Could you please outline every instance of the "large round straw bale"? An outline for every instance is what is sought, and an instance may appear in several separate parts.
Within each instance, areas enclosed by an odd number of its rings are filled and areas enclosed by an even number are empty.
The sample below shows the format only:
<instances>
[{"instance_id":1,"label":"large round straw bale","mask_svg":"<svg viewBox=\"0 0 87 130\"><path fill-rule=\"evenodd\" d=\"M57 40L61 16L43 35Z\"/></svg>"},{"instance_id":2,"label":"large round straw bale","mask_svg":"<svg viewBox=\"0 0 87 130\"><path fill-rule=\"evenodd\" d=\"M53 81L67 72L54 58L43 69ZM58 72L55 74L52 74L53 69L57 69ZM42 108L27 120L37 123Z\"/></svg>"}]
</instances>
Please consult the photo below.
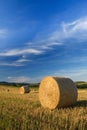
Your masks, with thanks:
<instances>
[{"instance_id":1,"label":"large round straw bale","mask_svg":"<svg viewBox=\"0 0 87 130\"><path fill-rule=\"evenodd\" d=\"M50 76L46 77L41 81L39 89L39 98L42 106L46 108L53 109L57 108L55 107L62 108L60 107L65 107L75 104L77 100L77 88L72 80L68 78L60 77L55 77Z\"/></svg>"},{"instance_id":2,"label":"large round straw bale","mask_svg":"<svg viewBox=\"0 0 87 130\"><path fill-rule=\"evenodd\" d=\"M29 86L27 85L20 87L19 92L20 90L20 94L29 93L30 91Z\"/></svg>"}]
</instances>

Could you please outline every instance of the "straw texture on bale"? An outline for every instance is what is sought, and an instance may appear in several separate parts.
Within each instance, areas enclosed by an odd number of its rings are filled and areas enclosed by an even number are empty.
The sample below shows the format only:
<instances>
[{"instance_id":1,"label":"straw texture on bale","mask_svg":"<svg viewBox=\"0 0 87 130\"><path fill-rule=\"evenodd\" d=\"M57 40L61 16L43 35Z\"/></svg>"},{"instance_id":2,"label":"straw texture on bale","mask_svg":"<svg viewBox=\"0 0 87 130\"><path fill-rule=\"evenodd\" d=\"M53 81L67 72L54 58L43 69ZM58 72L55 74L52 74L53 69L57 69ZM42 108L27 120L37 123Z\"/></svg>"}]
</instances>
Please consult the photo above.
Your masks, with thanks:
<instances>
[{"instance_id":1,"label":"straw texture on bale","mask_svg":"<svg viewBox=\"0 0 87 130\"><path fill-rule=\"evenodd\" d=\"M29 86L25 85L27 86L24 86L20 87L19 92L20 90L20 94L29 93L30 91Z\"/></svg>"},{"instance_id":2,"label":"straw texture on bale","mask_svg":"<svg viewBox=\"0 0 87 130\"><path fill-rule=\"evenodd\" d=\"M46 77L41 81L39 89L39 97L41 104L44 108L55 109L56 107L60 108L63 107L67 107L76 103L77 99L77 88L72 80L68 78L60 77L55 77L49 76L47 77Z\"/></svg>"}]
</instances>

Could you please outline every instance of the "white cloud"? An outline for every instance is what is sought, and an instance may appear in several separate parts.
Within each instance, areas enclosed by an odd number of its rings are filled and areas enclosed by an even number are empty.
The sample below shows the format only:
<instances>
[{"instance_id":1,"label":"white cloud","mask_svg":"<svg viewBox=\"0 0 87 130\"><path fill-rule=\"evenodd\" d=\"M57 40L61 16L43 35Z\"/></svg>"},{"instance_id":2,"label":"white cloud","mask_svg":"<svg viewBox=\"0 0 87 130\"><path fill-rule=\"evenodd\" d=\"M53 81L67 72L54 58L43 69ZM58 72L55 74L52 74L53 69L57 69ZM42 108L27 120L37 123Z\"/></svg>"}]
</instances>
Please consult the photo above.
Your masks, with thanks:
<instances>
[{"instance_id":1,"label":"white cloud","mask_svg":"<svg viewBox=\"0 0 87 130\"><path fill-rule=\"evenodd\" d=\"M39 47L43 50L49 50L53 48L51 47L50 47L47 45L42 45Z\"/></svg>"},{"instance_id":2,"label":"white cloud","mask_svg":"<svg viewBox=\"0 0 87 130\"><path fill-rule=\"evenodd\" d=\"M56 40L57 42L56 43L60 45L63 45L66 39L74 38L79 41L83 40L81 41L87 40L87 17L83 17L83 18L78 19L71 22L62 22L61 24L61 28L59 28L61 29L57 28L52 32L51 33L48 38L50 42L50 44L55 43Z\"/></svg>"},{"instance_id":3,"label":"white cloud","mask_svg":"<svg viewBox=\"0 0 87 130\"><path fill-rule=\"evenodd\" d=\"M53 46L62 46L63 44L64 43L60 42L48 40L47 43L45 40L45 43L40 45L39 46L40 49L43 50L45 51L43 52L48 52L46 51L54 49L53 48Z\"/></svg>"},{"instance_id":4,"label":"white cloud","mask_svg":"<svg viewBox=\"0 0 87 130\"><path fill-rule=\"evenodd\" d=\"M18 77L9 76L8 78L7 76L7 81L10 82L23 83L23 82L28 83L37 83L41 81L42 77L37 77L33 78L26 76L16 76Z\"/></svg>"},{"instance_id":5,"label":"white cloud","mask_svg":"<svg viewBox=\"0 0 87 130\"><path fill-rule=\"evenodd\" d=\"M39 55L45 53L47 50L52 49L53 49L52 46L59 46L63 44L63 43L55 41L45 40L44 43L42 41L36 42L37 43L36 46L35 43L33 43L32 42L31 46L28 45L27 47L20 49L22 48L15 49L11 49L6 51L0 52L0 56L5 56L3 57L7 56L9 57L10 56L20 56L20 54L23 58L27 57L25 56L31 54L35 55ZM20 62L29 61L26 59L22 59L22 60L17 61ZM35 46L32 46L32 44L34 44L34 45Z\"/></svg>"},{"instance_id":6,"label":"white cloud","mask_svg":"<svg viewBox=\"0 0 87 130\"><path fill-rule=\"evenodd\" d=\"M29 49L25 48L27 49L14 49L3 52L0 53L0 56L17 56L21 55L30 54L38 55L43 53L43 51L35 49Z\"/></svg>"},{"instance_id":7,"label":"white cloud","mask_svg":"<svg viewBox=\"0 0 87 130\"><path fill-rule=\"evenodd\" d=\"M30 82L31 80L31 78L29 77L22 76L18 77L8 77L9 82L17 82L21 83L26 82Z\"/></svg>"},{"instance_id":8,"label":"white cloud","mask_svg":"<svg viewBox=\"0 0 87 130\"><path fill-rule=\"evenodd\" d=\"M19 59L15 61L8 62L4 61L6 62L0 62L0 66L25 66L26 64L26 62L31 62L33 60L26 59L22 57L22 58Z\"/></svg>"},{"instance_id":9,"label":"white cloud","mask_svg":"<svg viewBox=\"0 0 87 130\"><path fill-rule=\"evenodd\" d=\"M20 63L32 61L27 59L22 58L16 61L16 62Z\"/></svg>"},{"instance_id":10,"label":"white cloud","mask_svg":"<svg viewBox=\"0 0 87 130\"><path fill-rule=\"evenodd\" d=\"M68 37L68 39L72 37L73 38L77 38L77 40L83 40L87 39L87 17L83 18L81 18L71 22L65 23L64 21L62 24L62 29L61 27L60 31L58 27L56 30L52 32L47 36L45 37L44 35L44 39L42 38L33 40L33 42L24 43L26 47L22 48L14 49L7 50L2 52L0 52L0 56L5 56L3 57L7 56L9 57L12 56L22 56L23 58L24 59L20 59L16 62L20 62L21 63L29 61L29 60L26 59L26 55L32 54L33 55L39 55L45 53L49 50L52 50L54 46L63 46L65 43L66 45L65 41ZM1 35L2 34L6 33L6 30L0 30Z\"/></svg>"},{"instance_id":11,"label":"white cloud","mask_svg":"<svg viewBox=\"0 0 87 130\"><path fill-rule=\"evenodd\" d=\"M59 46L64 44L61 42L53 41L55 42L50 42L52 43L48 44L48 46L52 46L57 45L55 46L59 45Z\"/></svg>"},{"instance_id":12,"label":"white cloud","mask_svg":"<svg viewBox=\"0 0 87 130\"><path fill-rule=\"evenodd\" d=\"M66 70L62 69L64 70L59 70L59 72L55 72L54 75L59 76L66 77L70 78L75 81L81 81L79 80L87 81L87 77L86 79L87 75L87 68L83 69L85 68L77 68L73 69L74 68L70 69L67 70L66 68Z\"/></svg>"},{"instance_id":13,"label":"white cloud","mask_svg":"<svg viewBox=\"0 0 87 130\"><path fill-rule=\"evenodd\" d=\"M0 66L24 66L26 64L14 62L8 63L10 62L0 62Z\"/></svg>"},{"instance_id":14,"label":"white cloud","mask_svg":"<svg viewBox=\"0 0 87 130\"><path fill-rule=\"evenodd\" d=\"M79 38L82 37L82 39L84 35L85 36L85 32L87 36L87 17L83 17L85 18L81 18L72 22L68 23L64 23L63 21L62 26L64 38L74 37L77 38L75 37ZM79 36L81 37L78 37ZM84 38L85 38L85 37L84 37ZM87 37L86 37L86 38L87 38Z\"/></svg>"}]
</instances>

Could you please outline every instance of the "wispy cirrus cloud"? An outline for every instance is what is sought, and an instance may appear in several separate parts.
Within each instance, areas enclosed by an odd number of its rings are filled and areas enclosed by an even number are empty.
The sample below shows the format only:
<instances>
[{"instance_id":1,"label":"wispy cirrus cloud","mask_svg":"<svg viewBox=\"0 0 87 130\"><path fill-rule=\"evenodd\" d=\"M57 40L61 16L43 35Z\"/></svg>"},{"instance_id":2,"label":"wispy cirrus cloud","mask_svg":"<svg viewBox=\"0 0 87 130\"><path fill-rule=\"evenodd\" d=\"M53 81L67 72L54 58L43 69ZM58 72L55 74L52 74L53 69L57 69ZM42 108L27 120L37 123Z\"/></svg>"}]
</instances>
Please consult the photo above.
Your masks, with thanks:
<instances>
[{"instance_id":1,"label":"wispy cirrus cloud","mask_svg":"<svg viewBox=\"0 0 87 130\"><path fill-rule=\"evenodd\" d=\"M20 55L29 54L39 55L47 51L48 50L53 48L53 46L60 46L64 45L64 41L65 39L73 37L73 38L82 39L82 40L87 39L87 17L83 17L85 18L81 18L74 21L70 22L67 23L63 22L61 27L63 28L59 29L61 30L57 29L49 34L47 38L47 35L46 38L42 39L37 39L39 40L35 39L32 43L31 41L31 45L29 42L30 48L28 47L23 48L21 49L22 48L8 50L6 51L0 52L0 56L16 56ZM4 36L7 32L7 30L3 29L1 29L0 32L0 36Z\"/></svg>"},{"instance_id":2,"label":"wispy cirrus cloud","mask_svg":"<svg viewBox=\"0 0 87 130\"><path fill-rule=\"evenodd\" d=\"M71 22L63 22L65 21L61 22L60 29L58 28L53 31L50 35L49 39L51 39L49 40L53 42L57 41L58 43L62 43L63 41L63 45L66 39L74 38L79 41L81 40L84 41L82 40L87 40L87 16L84 17L80 18L75 20Z\"/></svg>"},{"instance_id":3,"label":"wispy cirrus cloud","mask_svg":"<svg viewBox=\"0 0 87 130\"><path fill-rule=\"evenodd\" d=\"M0 66L25 66L27 62L31 62L33 60L26 59L23 57L20 58L20 59L8 62L9 61L3 61L5 62L0 61Z\"/></svg>"},{"instance_id":4,"label":"wispy cirrus cloud","mask_svg":"<svg viewBox=\"0 0 87 130\"><path fill-rule=\"evenodd\" d=\"M39 48L44 51L44 53L48 51L49 50L53 50L53 47L56 46L62 46L64 44L61 42L54 41L48 40L46 41L45 42L45 43L40 45Z\"/></svg>"},{"instance_id":5,"label":"wispy cirrus cloud","mask_svg":"<svg viewBox=\"0 0 87 130\"><path fill-rule=\"evenodd\" d=\"M41 49L46 50L46 51L50 49L53 49L53 46L62 46L66 44L65 42L67 38L68 39L75 38L76 40L81 41L87 40L87 16L80 18L75 20L71 22L61 22L60 27L55 29L55 30L50 32L49 34L45 33L44 36L40 37L39 35L40 38L39 39L35 39L33 42L33 45L37 44L37 47ZM32 46L32 42L30 43L31 42L27 43ZM43 37L45 38L42 38Z\"/></svg>"},{"instance_id":6,"label":"wispy cirrus cloud","mask_svg":"<svg viewBox=\"0 0 87 130\"><path fill-rule=\"evenodd\" d=\"M26 43L24 44L24 48L20 48L7 50L2 52L0 52L0 56L5 57L22 56L24 56L24 58L16 60L17 61L12 61L12 63L11 64L9 63L2 63L0 64L6 65L13 66L11 65L15 66L20 66L24 65L25 61L26 63L32 61L32 57L31 56L31 60L26 59L25 56L28 55L32 54L33 55L40 55L46 53L49 49L50 51L52 50L54 46L61 46L66 45L65 39L66 41L66 39L77 38L75 39L80 40L82 41L87 40L87 17L83 17L85 18L81 18L71 22L64 22L60 25L61 27L60 31L58 28L52 32L47 36L45 37L44 35L44 39L42 38L38 39L34 39L32 42ZM0 30L1 35L6 33L6 30Z\"/></svg>"},{"instance_id":7,"label":"wispy cirrus cloud","mask_svg":"<svg viewBox=\"0 0 87 130\"><path fill-rule=\"evenodd\" d=\"M74 37L76 38L80 38L83 37L81 38L86 38L87 40L87 37L84 36L87 36L87 17L83 17L83 18L78 19L69 23L65 23L65 22L62 23L62 27L64 35L64 38ZM80 36L81 37L79 37L79 36Z\"/></svg>"},{"instance_id":8,"label":"wispy cirrus cloud","mask_svg":"<svg viewBox=\"0 0 87 130\"><path fill-rule=\"evenodd\" d=\"M16 59L16 63L21 63L30 62L32 60L22 58L17 60Z\"/></svg>"},{"instance_id":9,"label":"wispy cirrus cloud","mask_svg":"<svg viewBox=\"0 0 87 130\"><path fill-rule=\"evenodd\" d=\"M12 49L7 51L1 52L0 51L0 56L17 56L27 54L31 54L38 55L43 53L43 51L35 49L31 49L26 48L22 49Z\"/></svg>"},{"instance_id":10,"label":"wispy cirrus cloud","mask_svg":"<svg viewBox=\"0 0 87 130\"><path fill-rule=\"evenodd\" d=\"M26 65L22 63L18 63L13 61L11 63L7 62L0 62L0 66L12 66L17 67L15 66L19 67L17 66L22 66Z\"/></svg>"},{"instance_id":11,"label":"wispy cirrus cloud","mask_svg":"<svg viewBox=\"0 0 87 130\"><path fill-rule=\"evenodd\" d=\"M50 35L49 37L42 39L36 39L32 42L26 43L25 44L30 47L30 46L34 48L38 48L39 50L43 50L43 53L47 51L47 50L52 49L53 49L53 46L62 46L63 44L63 42L60 42L55 39L50 38L53 36ZM45 50L46 50L46 51L45 51Z\"/></svg>"}]
</instances>

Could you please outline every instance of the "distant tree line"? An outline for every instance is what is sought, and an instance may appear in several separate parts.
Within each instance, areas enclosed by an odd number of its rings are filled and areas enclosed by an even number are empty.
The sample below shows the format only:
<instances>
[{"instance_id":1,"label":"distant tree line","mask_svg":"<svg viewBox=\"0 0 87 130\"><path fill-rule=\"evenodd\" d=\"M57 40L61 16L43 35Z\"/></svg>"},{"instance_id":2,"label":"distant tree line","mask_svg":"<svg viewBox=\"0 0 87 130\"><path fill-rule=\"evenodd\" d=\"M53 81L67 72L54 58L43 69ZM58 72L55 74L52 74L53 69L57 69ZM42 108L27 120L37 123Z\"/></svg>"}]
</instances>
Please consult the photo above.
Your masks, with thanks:
<instances>
[{"instance_id":1,"label":"distant tree line","mask_svg":"<svg viewBox=\"0 0 87 130\"><path fill-rule=\"evenodd\" d=\"M20 83L8 82L0 82L0 86L1 85L11 86L18 87L26 85L29 85L31 87L38 87L40 83Z\"/></svg>"},{"instance_id":2,"label":"distant tree line","mask_svg":"<svg viewBox=\"0 0 87 130\"><path fill-rule=\"evenodd\" d=\"M87 88L87 82L82 81L79 81L75 82L75 83L77 87L77 88L82 89Z\"/></svg>"},{"instance_id":3,"label":"distant tree line","mask_svg":"<svg viewBox=\"0 0 87 130\"><path fill-rule=\"evenodd\" d=\"M34 87L39 87L39 84L41 83L21 83L7 82L0 82L0 85L4 85L9 86L19 87L25 85L30 85L28 86L33 88ZM87 82L82 81L79 81L75 82L75 83L77 87L77 88L82 89L87 88Z\"/></svg>"}]
</instances>

